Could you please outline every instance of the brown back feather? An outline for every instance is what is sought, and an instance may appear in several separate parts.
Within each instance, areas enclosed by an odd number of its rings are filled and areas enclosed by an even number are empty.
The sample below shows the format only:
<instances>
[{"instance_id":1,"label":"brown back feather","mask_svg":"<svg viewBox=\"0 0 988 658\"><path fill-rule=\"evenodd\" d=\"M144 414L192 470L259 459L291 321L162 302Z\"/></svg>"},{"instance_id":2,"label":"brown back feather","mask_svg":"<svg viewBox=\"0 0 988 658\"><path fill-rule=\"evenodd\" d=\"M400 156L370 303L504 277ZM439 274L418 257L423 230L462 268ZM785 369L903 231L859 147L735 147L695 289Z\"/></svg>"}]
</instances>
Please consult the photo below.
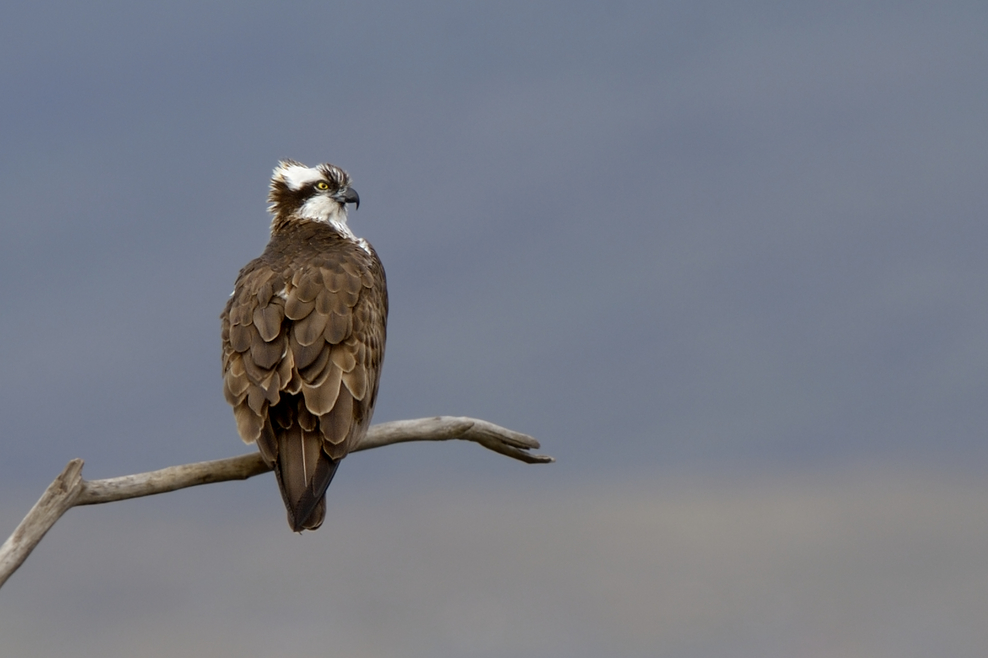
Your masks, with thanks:
<instances>
[{"instance_id":1,"label":"brown back feather","mask_svg":"<svg viewBox=\"0 0 988 658\"><path fill-rule=\"evenodd\" d=\"M310 221L295 221L276 231L263 255L241 270L234 291L221 317L225 398L234 408L239 433L246 443L257 443L264 460L274 467L293 531L320 526L325 512L324 494L341 459L362 439L371 421L383 359L388 304L384 271L376 254L341 236L328 226Z\"/></svg>"}]
</instances>

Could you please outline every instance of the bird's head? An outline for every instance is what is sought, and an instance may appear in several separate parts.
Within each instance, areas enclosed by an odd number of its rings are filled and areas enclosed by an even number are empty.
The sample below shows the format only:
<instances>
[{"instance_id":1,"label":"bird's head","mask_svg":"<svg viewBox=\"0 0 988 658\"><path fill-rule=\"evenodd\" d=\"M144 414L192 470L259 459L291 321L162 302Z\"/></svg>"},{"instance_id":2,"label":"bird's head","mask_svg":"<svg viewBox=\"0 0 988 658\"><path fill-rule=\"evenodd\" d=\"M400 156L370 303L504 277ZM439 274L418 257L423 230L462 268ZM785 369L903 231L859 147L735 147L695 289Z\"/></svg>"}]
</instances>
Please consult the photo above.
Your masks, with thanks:
<instances>
[{"instance_id":1,"label":"bird's head","mask_svg":"<svg viewBox=\"0 0 988 658\"><path fill-rule=\"evenodd\" d=\"M343 169L331 164L322 164L311 168L293 160L282 160L273 171L268 199L275 225L295 219L305 219L328 223L345 235L351 235L347 223L347 204L352 203L359 207L359 196L350 186L350 177Z\"/></svg>"}]
</instances>

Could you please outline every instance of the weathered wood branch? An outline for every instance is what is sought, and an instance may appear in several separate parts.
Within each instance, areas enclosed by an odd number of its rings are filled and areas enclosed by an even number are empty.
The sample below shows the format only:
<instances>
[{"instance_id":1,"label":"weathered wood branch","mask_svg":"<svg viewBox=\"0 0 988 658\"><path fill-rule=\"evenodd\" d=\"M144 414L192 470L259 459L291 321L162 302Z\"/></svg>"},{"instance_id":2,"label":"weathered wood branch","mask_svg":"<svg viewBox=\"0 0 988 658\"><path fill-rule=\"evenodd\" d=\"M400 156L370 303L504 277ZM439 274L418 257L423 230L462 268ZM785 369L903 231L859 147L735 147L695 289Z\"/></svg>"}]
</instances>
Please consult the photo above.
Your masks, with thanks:
<instances>
[{"instance_id":1,"label":"weathered wood branch","mask_svg":"<svg viewBox=\"0 0 988 658\"><path fill-rule=\"evenodd\" d=\"M67 510L75 506L99 504L157 494L194 486L232 480L242 480L270 471L270 467L263 462L258 452L236 457L170 467L156 471L87 482L81 475L83 460L74 458L49 487L12 534L0 548L0 588L20 566L49 530ZM365 450L403 442L461 440L472 441L501 454L529 463L552 463L552 457L529 452L541 446L534 438L478 419L446 416L389 422L372 426L363 440L353 451Z\"/></svg>"}]
</instances>

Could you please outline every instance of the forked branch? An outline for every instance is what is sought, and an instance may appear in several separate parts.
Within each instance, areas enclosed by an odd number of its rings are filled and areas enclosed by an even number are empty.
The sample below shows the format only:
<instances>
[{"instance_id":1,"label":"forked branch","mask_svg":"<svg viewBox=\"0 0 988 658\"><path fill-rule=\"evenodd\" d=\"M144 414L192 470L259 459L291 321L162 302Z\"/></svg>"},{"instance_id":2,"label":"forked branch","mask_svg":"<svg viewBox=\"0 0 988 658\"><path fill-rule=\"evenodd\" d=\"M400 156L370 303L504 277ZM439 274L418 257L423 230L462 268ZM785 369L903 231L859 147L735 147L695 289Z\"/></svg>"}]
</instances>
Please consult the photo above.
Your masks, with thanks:
<instances>
[{"instance_id":1,"label":"forked branch","mask_svg":"<svg viewBox=\"0 0 988 658\"><path fill-rule=\"evenodd\" d=\"M81 475L83 460L74 458L50 486L0 549L0 588L23 562L48 531L67 510L74 506L99 504L157 494L210 483L246 479L272 470L263 461L258 452L236 457L170 467L156 471L87 482ZM459 440L473 441L491 450L527 463L552 463L553 457L529 452L540 447L534 438L478 419L446 416L389 422L372 426L363 440L353 451L365 450L403 442Z\"/></svg>"}]
</instances>

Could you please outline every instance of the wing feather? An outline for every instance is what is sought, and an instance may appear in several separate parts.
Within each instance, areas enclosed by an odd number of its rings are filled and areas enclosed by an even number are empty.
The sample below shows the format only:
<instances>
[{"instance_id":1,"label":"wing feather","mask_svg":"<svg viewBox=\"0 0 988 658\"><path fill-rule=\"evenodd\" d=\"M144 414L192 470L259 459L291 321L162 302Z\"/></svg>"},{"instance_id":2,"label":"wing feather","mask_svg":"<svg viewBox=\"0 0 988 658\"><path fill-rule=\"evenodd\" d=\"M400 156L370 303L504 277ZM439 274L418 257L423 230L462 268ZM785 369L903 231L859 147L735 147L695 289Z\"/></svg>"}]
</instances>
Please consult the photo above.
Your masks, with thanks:
<instances>
[{"instance_id":1,"label":"wing feather","mask_svg":"<svg viewBox=\"0 0 988 658\"><path fill-rule=\"evenodd\" d=\"M344 343L333 346L331 360L344 372L351 372L357 365L357 355L359 343L355 339Z\"/></svg>"},{"instance_id":2,"label":"wing feather","mask_svg":"<svg viewBox=\"0 0 988 658\"><path fill-rule=\"evenodd\" d=\"M261 369L267 370L272 368L280 362L287 349L287 338L283 332L279 332L274 338L269 341L265 341L259 332L252 332L251 344L249 358Z\"/></svg>"},{"instance_id":3,"label":"wing feather","mask_svg":"<svg viewBox=\"0 0 988 658\"><path fill-rule=\"evenodd\" d=\"M322 274L317 270L304 272L304 274L300 271L299 276L293 278L293 283L297 288L297 296L300 301L305 302L309 302L314 301L316 297L323 289Z\"/></svg>"},{"instance_id":4,"label":"wing feather","mask_svg":"<svg viewBox=\"0 0 988 658\"><path fill-rule=\"evenodd\" d=\"M310 386L303 382L301 389L304 399L306 408L313 414L317 416L323 416L335 408L340 390L341 374L337 368L330 368L330 373L335 376L326 378L320 385Z\"/></svg>"},{"instance_id":5,"label":"wing feather","mask_svg":"<svg viewBox=\"0 0 988 658\"><path fill-rule=\"evenodd\" d=\"M257 414L245 403L241 403L234 408L234 413L238 428L238 432L242 438L246 443L254 443L260 434L263 423L263 419Z\"/></svg>"},{"instance_id":6,"label":"wing feather","mask_svg":"<svg viewBox=\"0 0 988 658\"><path fill-rule=\"evenodd\" d=\"M295 331L292 331L289 339L289 351L293 358L295 366L301 371L307 368L321 355L324 350L324 344L320 341L313 341L312 344L304 346L299 343L295 335Z\"/></svg>"},{"instance_id":7,"label":"wing feather","mask_svg":"<svg viewBox=\"0 0 988 658\"><path fill-rule=\"evenodd\" d=\"M284 318L284 309L282 303L270 303L265 306L258 306L253 313L253 322L264 341L269 342L275 339L281 330L282 322Z\"/></svg>"},{"instance_id":8,"label":"wing feather","mask_svg":"<svg viewBox=\"0 0 988 658\"><path fill-rule=\"evenodd\" d=\"M300 320L306 317L312 311L315 306L314 301L305 302L299 299L297 289L293 289L287 295L285 306L285 314L288 319L295 320Z\"/></svg>"},{"instance_id":9,"label":"wing feather","mask_svg":"<svg viewBox=\"0 0 988 658\"><path fill-rule=\"evenodd\" d=\"M249 325L242 325L239 324L230 326L229 331L230 344L233 350L237 352L245 352L250 348L252 337L252 333L255 333Z\"/></svg>"},{"instance_id":10,"label":"wing feather","mask_svg":"<svg viewBox=\"0 0 988 658\"><path fill-rule=\"evenodd\" d=\"M330 292L335 293L343 290L347 282L351 277L340 268L321 267L321 271L323 276L324 287Z\"/></svg>"},{"instance_id":11,"label":"wing feather","mask_svg":"<svg viewBox=\"0 0 988 658\"><path fill-rule=\"evenodd\" d=\"M343 373L342 380L348 390L355 400L363 400L366 393L368 381L368 373L366 367L356 367L350 371Z\"/></svg>"},{"instance_id":12,"label":"wing feather","mask_svg":"<svg viewBox=\"0 0 988 658\"><path fill-rule=\"evenodd\" d=\"M319 425L321 434L326 442L333 446L338 446L350 437L350 431L354 421L354 399L344 388L339 393L336 403L328 413L321 415Z\"/></svg>"},{"instance_id":13,"label":"wing feather","mask_svg":"<svg viewBox=\"0 0 988 658\"><path fill-rule=\"evenodd\" d=\"M321 338L328 320L328 315L321 313L316 310L294 324L292 331L295 338L298 343L303 346L307 346L311 345Z\"/></svg>"},{"instance_id":14,"label":"wing feather","mask_svg":"<svg viewBox=\"0 0 988 658\"><path fill-rule=\"evenodd\" d=\"M330 360L331 350L323 341L319 341L308 347L319 347L319 352L311 364L299 369L299 373L302 379L303 383L311 386L317 385L326 368Z\"/></svg>"},{"instance_id":15,"label":"wing feather","mask_svg":"<svg viewBox=\"0 0 988 658\"><path fill-rule=\"evenodd\" d=\"M351 335L353 328L352 313L340 314L335 312L331 312L328 317L323 336L326 342L334 345L342 342Z\"/></svg>"}]
</instances>

